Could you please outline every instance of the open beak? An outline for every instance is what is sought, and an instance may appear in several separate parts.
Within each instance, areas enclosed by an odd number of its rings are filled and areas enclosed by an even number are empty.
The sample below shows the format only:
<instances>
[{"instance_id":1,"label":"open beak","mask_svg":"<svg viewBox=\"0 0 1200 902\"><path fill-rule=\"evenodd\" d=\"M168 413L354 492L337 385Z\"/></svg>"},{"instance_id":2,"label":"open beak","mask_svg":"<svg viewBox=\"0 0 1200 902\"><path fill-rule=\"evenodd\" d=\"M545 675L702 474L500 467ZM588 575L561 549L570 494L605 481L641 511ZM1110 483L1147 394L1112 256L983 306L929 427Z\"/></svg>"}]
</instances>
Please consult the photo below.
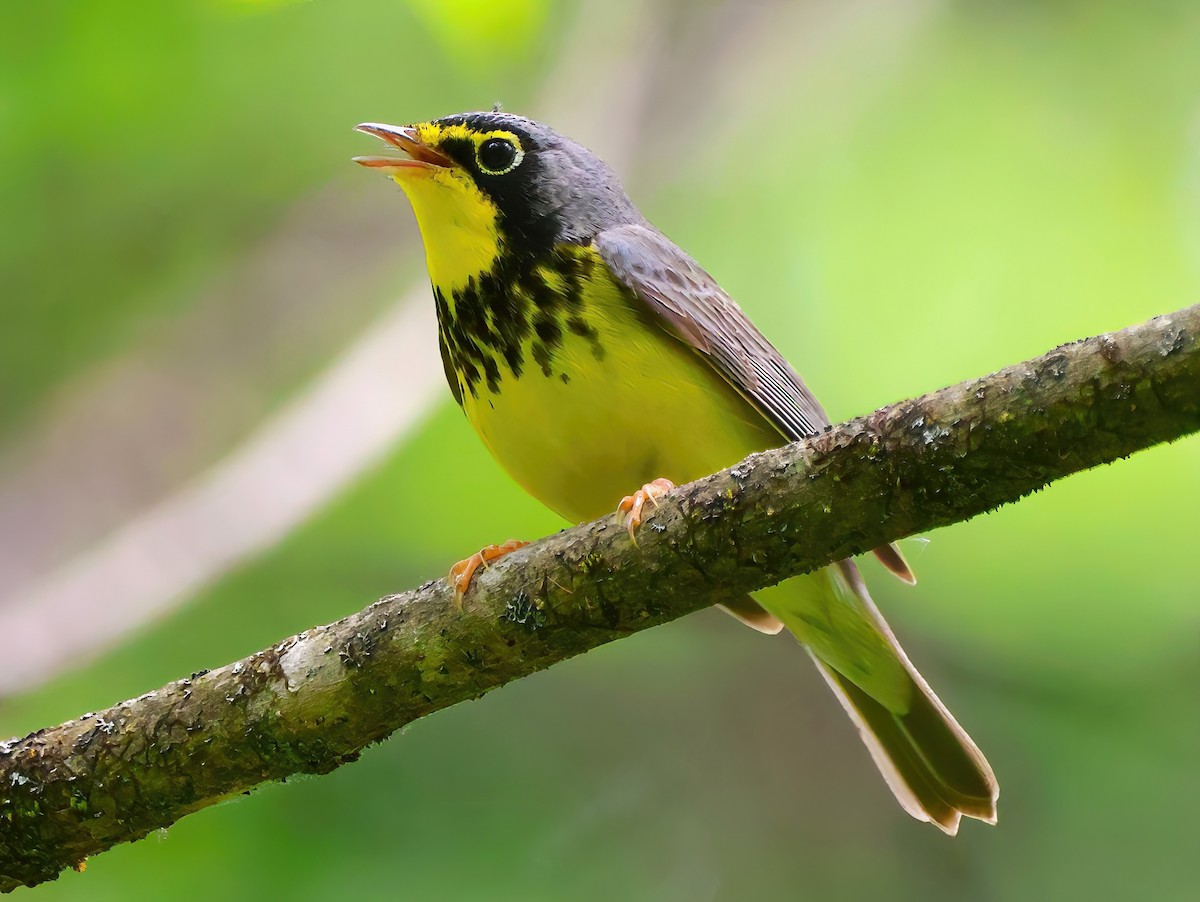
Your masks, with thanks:
<instances>
[{"instance_id":1,"label":"open beak","mask_svg":"<svg viewBox=\"0 0 1200 902\"><path fill-rule=\"evenodd\" d=\"M421 143L416 129L409 127L400 127L377 123L364 123L355 127L355 130L377 137L404 153L405 157L385 156L355 156L353 161L363 166L385 172L391 175L412 174L437 168L451 167L451 160L440 152Z\"/></svg>"}]
</instances>

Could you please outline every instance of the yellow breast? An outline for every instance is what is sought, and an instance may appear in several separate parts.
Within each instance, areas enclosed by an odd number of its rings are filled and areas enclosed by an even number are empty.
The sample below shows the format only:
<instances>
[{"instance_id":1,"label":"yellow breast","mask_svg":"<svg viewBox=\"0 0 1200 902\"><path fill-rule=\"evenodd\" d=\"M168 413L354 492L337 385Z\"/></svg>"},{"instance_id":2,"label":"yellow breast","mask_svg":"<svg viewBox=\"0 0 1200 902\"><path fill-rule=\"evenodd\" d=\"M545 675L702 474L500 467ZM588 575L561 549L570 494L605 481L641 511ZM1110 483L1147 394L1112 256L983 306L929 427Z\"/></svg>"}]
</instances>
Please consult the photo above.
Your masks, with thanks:
<instances>
[{"instance_id":1,"label":"yellow breast","mask_svg":"<svg viewBox=\"0 0 1200 902\"><path fill-rule=\"evenodd\" d=\"M496 459L528 492L570 521L588 520L612 510L623 495L660 476L681 484L737 462L749 453L783 443L778 432L692 350L660 328L623 287L616 284L594 251L575 250L590 257L574 311L561 314L565 323L573 316L584 328L563 327L561 338L546 366L538 362L536 331L526 344L526 365L519 376L501 366L494 392L480 381L475 393L464 391L462 404L468 418Z\"/></svg>"}]
</instances>

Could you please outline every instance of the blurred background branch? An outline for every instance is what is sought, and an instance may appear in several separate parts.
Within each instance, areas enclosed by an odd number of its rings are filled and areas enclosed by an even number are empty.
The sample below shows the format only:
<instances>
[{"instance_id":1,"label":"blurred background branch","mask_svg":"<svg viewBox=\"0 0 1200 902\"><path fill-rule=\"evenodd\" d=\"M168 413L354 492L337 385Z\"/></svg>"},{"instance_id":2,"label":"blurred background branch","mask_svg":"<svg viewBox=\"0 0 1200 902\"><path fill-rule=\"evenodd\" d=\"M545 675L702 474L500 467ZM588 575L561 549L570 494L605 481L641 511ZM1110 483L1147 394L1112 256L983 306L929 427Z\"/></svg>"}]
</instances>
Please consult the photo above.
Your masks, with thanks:
<instances>
[{"instance_id":1,"label":"blurred background branch","mask_svg":"<svg viewBox=\"0 0 1200 902\"><path fill-rule=\"evenodd\" d=\"M330 188L300 205L240 275L209 290L218 296L201 306L200 318L252 298L271 335L249 323L214 333L213 323L187 322L151 360L127 361L101 379L90 374L68 414L35 430L34 446L15 450L16 470L0 478L0 532L11 538L0 546L0 696L30 688L65 666L80 667L136 627L184 601L240 562L273 546L412 431L446 395L432 308L415 233L403 247L395 236L404 210L366 209L361 197L339 203ZM151 450L156 460L185 451L200 456L221 438L220 432L197 435L185 427L206 402L201 394L228 391L232 379L254 384L254 371L280 341L295 358L306 343L323 349L346 328L316 338L324 326L319 311L337 308L336 298L363 292L364 272L379 271L398 251L412 257L421 275L400 301L375 316L362 335L290 403L267 419L215 466L122 523L98 522L100 537L40 575L60 549L81 546L89 524L70 515L81 492L106 493L122 508L154 496L186 471L130 465ZM537 108L582 131L591 117L605 125L607 151L621 166L629 162L648 78L648 49L656 40L658 10L634 3L621 16L600 18L594 8L585 9L563 41L562 57L552 65ZM594 80L588 96L580 98L569 72L590 56L614 65L622 78ZM197 360L222 361L218 371L196 373ZM620 46L620 55L598 57L596 47ZM138 399L140 410L127 409L128 398ZM219 355L203 345L221 342Z\"/></svg>"},{"instance_id":2,"label":"blurred background branch","mask_svg":"<svg viewBox=\"0 0 1200 902\"><path fill-rule=\"evenodd\" d=\"M298 201L280 227L256 244L238 271L197 293L192 313L138 353L86 370L20 441L0 454L0 697L34 688L65 667L81 667L145 623L162 616L241 563L274 546L424 423L433 406L446 399L418 236L396 237L406 211L373 205L361 189L350 190L339 182ZM623 5L584 4L562 36L562 49L549 67L532 110L567 134L599 133L596 149L636 187L640 168L654 169L703 134L706 145L733 138L691 120L689 98L705 97L705 117L737 116L737 98L764 44L798 16L771 3L714 5L688 38L705 64L664 75L659 48L687 14L684 4L631 2ZM876 2L824 19L810 49L872 8L894 22L898 44L923 12L920 4L889 12ZM379 311L367 304L397 256L406 254L421 274L399 300ZM314 366L361 324L363 331L284 406L271 397L282 382ZM591 68L608 70L606 77L580 81L574 73ZM647 120L678 116L667 128L645 129ZM207 412L220 404L220 421L213 423ZM347 312L345 298L357 298L360 306ZM236 406L221 403L228 393L238 396Z\"/></svg>"},{"instance_id":3,"label":"blurred background branch","mask_svg":"<svg viewBox=\"0 0 1200 902\"><path fill-rule=\"evenodd\" d=\"M390 597L331 626L314 628L219 670L198 674L114 707L0 745L0 892L43 882L91 855L174 823L178 818L259 784L301 773L326 774L411 721L608 642L913 533L973 517L1044 487L1058 478L1200 430L1200 304L1144 324L1059 348L1040 358L850 421L808 441L752 457L728 470L679 489L653 513L637 547L607 519L566 530L506 559L478 577L465 611L457 610L443 581Z\"/></svg>"}]
</instances>

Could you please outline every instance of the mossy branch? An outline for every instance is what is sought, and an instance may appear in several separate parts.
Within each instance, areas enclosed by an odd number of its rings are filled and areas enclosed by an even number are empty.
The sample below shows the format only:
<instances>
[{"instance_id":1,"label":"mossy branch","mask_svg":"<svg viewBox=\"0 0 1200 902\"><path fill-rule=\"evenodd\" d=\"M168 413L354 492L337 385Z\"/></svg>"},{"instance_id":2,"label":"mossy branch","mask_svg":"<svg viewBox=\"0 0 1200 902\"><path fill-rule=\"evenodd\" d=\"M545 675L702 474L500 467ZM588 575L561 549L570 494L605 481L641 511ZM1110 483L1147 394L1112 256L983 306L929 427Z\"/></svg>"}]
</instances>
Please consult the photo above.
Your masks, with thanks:
<instances>
[{"instance_id":1,"label":"mossy branch","mask_svg":"<svg viewBox=\"0 0 1200 902\"><path fill-rule=\"evenodd\" d=\"M573 528L513 554L478 577L460 613L442 580L384 599L337 623L308 630L228 666L195 675L106 710L0 744L0 890L38 884L121 842L132 841L229 796L296 773L328 773L407 723L620 637L696 611L732 593L743 593L917 532L968 519L1074 473L1200 429L1200 304L1128 329L1061 347L1040 358L851 420L805 442L753 456L735 467L679 489L641 527L638 547L609 519Z\"/></svg>"}]
</instances>

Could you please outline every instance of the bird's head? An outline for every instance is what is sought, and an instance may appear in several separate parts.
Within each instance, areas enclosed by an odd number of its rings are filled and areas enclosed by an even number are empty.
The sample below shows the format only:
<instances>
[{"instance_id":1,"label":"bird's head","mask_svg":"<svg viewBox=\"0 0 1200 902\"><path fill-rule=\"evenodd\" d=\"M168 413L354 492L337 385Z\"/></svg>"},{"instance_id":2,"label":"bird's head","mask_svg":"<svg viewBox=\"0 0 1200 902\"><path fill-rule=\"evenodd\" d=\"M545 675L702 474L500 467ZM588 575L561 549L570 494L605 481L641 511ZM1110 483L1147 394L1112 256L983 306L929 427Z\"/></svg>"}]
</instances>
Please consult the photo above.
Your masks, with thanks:
<instances>
[{"instance_id":1,"label":"bird's head","mask_svg":"<svg viewBox=\"0 0 1200 902\"><path fill-rule=\"evenodd\" d=\"M560 242L587 242L605 228L642 220L609 166L581 145L530 119L500 112L464 113L403 127L374 123L362 123L356 129L384 140L403 155L354 157L360 165L386 173L404 190L413 207L425 243L428 263L435 283L452 285L489 270L503 253L532 258Z\"/></svg>"}]
</instances>

